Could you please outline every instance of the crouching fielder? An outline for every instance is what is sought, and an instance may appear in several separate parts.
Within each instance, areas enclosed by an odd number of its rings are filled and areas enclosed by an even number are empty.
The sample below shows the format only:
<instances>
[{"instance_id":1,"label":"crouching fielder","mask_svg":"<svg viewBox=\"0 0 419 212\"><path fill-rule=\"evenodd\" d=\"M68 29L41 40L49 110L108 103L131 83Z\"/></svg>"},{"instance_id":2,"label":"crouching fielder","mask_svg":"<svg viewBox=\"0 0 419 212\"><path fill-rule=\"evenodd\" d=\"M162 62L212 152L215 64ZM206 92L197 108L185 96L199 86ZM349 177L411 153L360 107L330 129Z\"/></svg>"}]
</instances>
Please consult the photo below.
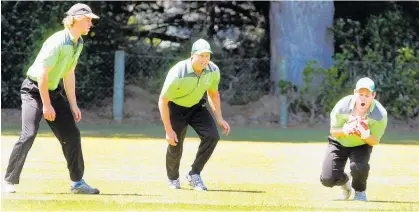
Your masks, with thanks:
<instances>
[{"instance_id":1,"label":"crouching fielder","mask_svg":"<svg viewBox=\"0 0 419 212\"><path fill-rule=\"evenodd\" d=\"M369 161L373 146L378 144L385 131L387 124L387 113L385 109L375 98L376 94L374 82L369 78L362 78L357 83L354 91L354 95L350 95L343 98L336 104L332 111L330 116L331 122L329 142L323 164L322 171L320 178L321 183L326 187L341 186L342 189L341 200L346 200L351 196L352 188L355 190L354 200L367 201L366 190L367 180L370 168ZM349 157L351 174L344 173L344 168Z\"/></svg>"}]
</instances>

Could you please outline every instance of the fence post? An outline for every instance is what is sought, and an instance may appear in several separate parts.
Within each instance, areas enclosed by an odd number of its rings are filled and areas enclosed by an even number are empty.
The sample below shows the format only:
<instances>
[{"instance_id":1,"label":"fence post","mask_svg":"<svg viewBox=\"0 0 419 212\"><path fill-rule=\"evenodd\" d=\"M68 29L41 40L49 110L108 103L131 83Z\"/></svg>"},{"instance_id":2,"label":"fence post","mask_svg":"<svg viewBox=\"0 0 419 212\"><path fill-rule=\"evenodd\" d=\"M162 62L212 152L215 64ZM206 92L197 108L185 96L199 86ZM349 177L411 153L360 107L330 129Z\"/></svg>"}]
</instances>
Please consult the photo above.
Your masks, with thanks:
<instances>
[{"instance_id":1,"label":"fence post","mask_svg":"<svg viewBox=\"0 0 419 212\"><path fill-rule=\"evenodd\" d=\"M280 105L280 123L282 128L287 128L288 122L288 113L287 100L286 95L282 95L280 91L279 97ZM283 58L279 60L281 61L279 64L279 70L280 80L287 80L286 60L286 59L287 58Z\"/></svg>"},{"instance_id":2,"label":"fence post","mask_svg":"<svg viewBox=\"0 0 419 212\"><path fill-rule=\"evenodd\" d=\"M114 78L113 99L113 118L117 123L121 123L123 118L123 113L124 95L124 91L125 59L125 52L123 51L116 51L115 53L114 68Z\"/></svg>"}]
</instances>

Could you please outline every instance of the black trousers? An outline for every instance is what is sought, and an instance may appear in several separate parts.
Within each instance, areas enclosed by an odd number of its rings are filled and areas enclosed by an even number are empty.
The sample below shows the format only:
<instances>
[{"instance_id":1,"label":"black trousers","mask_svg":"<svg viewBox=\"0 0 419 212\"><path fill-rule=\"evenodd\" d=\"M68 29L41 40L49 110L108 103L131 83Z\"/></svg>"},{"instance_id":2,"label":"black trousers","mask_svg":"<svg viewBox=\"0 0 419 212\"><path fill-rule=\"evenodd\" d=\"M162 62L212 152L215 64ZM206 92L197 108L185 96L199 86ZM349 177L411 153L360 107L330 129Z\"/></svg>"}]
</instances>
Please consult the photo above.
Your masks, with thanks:
<instances>
[{"instance_id":1,"label":"black trousers","mask_svg":"<svg viewBox=\"0 0 419 212\"><path fill-rule=\"evenodd\" d=\"M23 81L21 89L22 109L22 129L19 140L15 144L11 153L5 177L5 181L15 184L19 183L20 177L25 160L37 134L40 122L43 115L43 108L37 83L27 78ZM54 121L46 121L55 135L62 145L62 150L67 161L67 166L70 173L70 177L72 181L78 181L82 179L84 171L84 163L81 146L81 141L79 129L77 127L68 103L62 93L62 88L58 88L55 90L49 92L52 105L56 113L56 117ZM44 154L48 154L47 150Z\"/></svg>"},{"instance_id":2,"label":"black trousers","mask_svg":"<svg viewBox=\"0 0 419 212\"><path fill-rule=\"evenodd\" d=\"M199 103L189 108L180 106L172 102L169 102L170 119L171 121L172 127L176 134L178 139L177 146L168 145L166 157L166 166L168 178L171 180L175 180L179 178L179 171L180 161L182 156L184 139L186 134L188 125L192 126L199 136L201 140L196 157L192 165L191 174L200 174L213 152L220 138L218 132L217 127L212 116L206 107L204 98Z\"/></svg>"},{"instance_id":3,"label":"black trousers","mask_svg":"<svg viewBox=\"0 0 419 212\"><path fill-rule=\"evenodd\" d=\"M341 145L330 137L328 137L329 142L328 146L324 160L320 180L323 185L327 187L339 186L345 184L348 180L348 176L344 172L344 168L349 157L350 162L350 166L351 174L353 178L352 182L352 186L355 191L359 191L361 192L366 190L367 180L370 168L369 161L372 150L372 146L367 145L367 144L359 146L353 147L345 147Z\"/></svg>"}]
</instances>

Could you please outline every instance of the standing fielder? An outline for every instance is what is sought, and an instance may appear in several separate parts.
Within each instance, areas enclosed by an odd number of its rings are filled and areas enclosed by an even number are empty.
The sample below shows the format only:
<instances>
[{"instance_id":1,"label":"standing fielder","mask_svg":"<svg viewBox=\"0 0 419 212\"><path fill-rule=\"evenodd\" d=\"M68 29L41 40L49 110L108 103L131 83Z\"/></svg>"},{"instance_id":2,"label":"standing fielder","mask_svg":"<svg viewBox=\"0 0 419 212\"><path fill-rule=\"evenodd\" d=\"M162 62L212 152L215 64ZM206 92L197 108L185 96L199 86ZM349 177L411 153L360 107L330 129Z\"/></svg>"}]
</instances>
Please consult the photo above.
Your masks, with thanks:
<instances>
[{"instance_id":1,"label":"standing fielder","mask_svg":"<svg viewBox=\"0 0 419 212\"><path fill-rule=\"evenodd\" d=\"M197 154L191 170L187 176L187 179L194 190L203 191L208 190L201 178L200 174L204 166L212 154L219 140L219 136L215 122L205 104L204 94L207 93L208 98L216 119L218 125L224 129L224 133L228 135L230 128L229 124L223 119L221 110L218 86L220 79L220 73L219 69L214 63L210 61L211 48L209 43L203 39L199 39L192 45L191 57L178 63L169 70L159 98L159 108L166 134L166 138L169 144L167 149L166 164L169 188L176 189L180 189L179 173L179 169L183 148L183 144L188 125L192 126L199 136L201 140Z\"/></svg>"},{"instance_id":2,"label":"standing fielder","mask_svg":"<svg viewBox=\"0 0 419 212\"><path fill-rule=\"evenodd\" d=\"M63 21L65 29L55 33L45 41L35 61L29 69L27 73L27 77L23 82L20 90L22 102L22 131L19 139L14 146L9 161L5 177L5 189L7 193L15 193L15 184L19 184L20 177L25 160L37 134L41 117L45 119L62 146L62 150L64 154L70 174L71 182L71 192L79 194L99 194L99 190L91 187L83 180L84 166L84 162L82 154L80 132L75 123L81 121L81 112L77 105L75 93L75 68L80 54L83 48L83 40L80 35L87 35L92 25L91 20L100 18L97 15L93 14L89 6L79 3L72 6L66 13L67 17ZM59 85L60 79L63 79L64 88L69 104L62 93L62 89Z\"/></svg>"},{"instance_id":3,"label":"standing fielder","mask_svg":"<svg viewBox=\"0 0 419 212\"><path fill-rule=\"evenodd\" d=\"M387 113L385 109L375 98L376 94L374 82L369 78L362 78L357 83L354 91L354 95L350 95L343 98L336 104L331 113L331 124L328 148L324 159L322 171L320 179L322 184L327 187L341 186L342 190L341 200L347 200L350 196L352 192L351 186L355 191L354 200L367 201L366 191L367 180L370 168L369 161L373 146L378 144L385 131L387 124ZM351 174L344 173L344 168L349 157Z\"/></svg>"}]
</instances>

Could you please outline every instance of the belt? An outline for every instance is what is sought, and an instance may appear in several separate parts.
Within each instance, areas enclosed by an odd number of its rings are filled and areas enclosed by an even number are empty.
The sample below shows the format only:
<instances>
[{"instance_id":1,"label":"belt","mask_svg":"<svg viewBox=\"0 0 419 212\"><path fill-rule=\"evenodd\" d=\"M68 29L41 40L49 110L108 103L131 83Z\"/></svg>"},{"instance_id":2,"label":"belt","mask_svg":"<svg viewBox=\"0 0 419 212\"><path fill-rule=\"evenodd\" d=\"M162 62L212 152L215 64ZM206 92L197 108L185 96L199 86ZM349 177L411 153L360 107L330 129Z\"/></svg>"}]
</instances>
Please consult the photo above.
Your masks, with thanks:
<instances>
[{"instance_id":1,"label":"belt","mask_svg":"<svg viewBox=\"0 0 419 212\"><path fill-rule=\"evenodd\" d=\"M27 79L28 79L33 82L36 82L37 84L37 79L34 77L27 75Z\"/></svg>"}]
</instances>

